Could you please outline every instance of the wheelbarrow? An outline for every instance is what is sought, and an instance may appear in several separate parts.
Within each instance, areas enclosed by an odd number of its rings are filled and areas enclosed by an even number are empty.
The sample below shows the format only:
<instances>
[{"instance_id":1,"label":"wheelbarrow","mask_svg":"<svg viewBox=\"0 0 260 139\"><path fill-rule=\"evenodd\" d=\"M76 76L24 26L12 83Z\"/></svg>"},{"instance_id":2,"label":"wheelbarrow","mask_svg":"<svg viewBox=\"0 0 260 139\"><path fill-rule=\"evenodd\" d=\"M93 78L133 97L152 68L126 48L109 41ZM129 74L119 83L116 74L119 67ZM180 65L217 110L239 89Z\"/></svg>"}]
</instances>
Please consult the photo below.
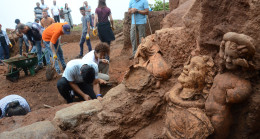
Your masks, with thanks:
<instances>
[{"instance_id":1,"label":"wheelbarrow","mask_svg":"<svg viewBox=\"0 0 260 139\"><path fill-rule=\"evenodd\" d=\"M5 74L6 78L7 79L14 82L15 80L16 82L19 78L19 73L22 69L24 71L25 75L28 75L28 69L29 71L31 76L34 76L35 74L35 70L34 68L35 66L38 62L37 55L33 54L34 53L30 53L26 56L23 56L11 58L3 61L4 62L8 64L8 72L9 73Z\"/></svg>"}]
</instances>

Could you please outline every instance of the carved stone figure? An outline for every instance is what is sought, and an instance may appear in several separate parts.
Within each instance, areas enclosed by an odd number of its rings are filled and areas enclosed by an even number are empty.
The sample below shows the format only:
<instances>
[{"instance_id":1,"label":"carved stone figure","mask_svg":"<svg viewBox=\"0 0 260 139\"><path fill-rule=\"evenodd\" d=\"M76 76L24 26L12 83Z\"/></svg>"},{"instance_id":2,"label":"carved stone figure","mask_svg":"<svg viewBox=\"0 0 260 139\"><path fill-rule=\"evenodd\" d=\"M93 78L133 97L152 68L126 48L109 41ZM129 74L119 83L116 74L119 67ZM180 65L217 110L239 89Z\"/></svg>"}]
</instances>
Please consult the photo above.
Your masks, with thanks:
<instances>
[{"instance_id":1,"label":"carved stone figure","mask_svg":"<svg viewBox=\"0 0 260 139\"><path fill-rule=\"evenodd\" d=\"M200 95L204 96L205 99L208 94L208 91L211 86L211 85L213 82L214 71L213 70L214 63L212 58L208 56L195 56L184 66L183 71L179 77L178 80L182 86L183 89L182 90L179 95L179 97L185 100L194 100L196 96Z\"/></svg>"},{"instance_id":2,"label":"carved stone figure","mask_svg":"<svg viewBox=\"0 0 260 139\"><path fill-rule=\"evenodd\" d=\"M138 47L137 51L135 55L135 59L136 63L134 66L135 67L143 67L147 69L157 80L157 85L155 86L159 87L160 85L160 81L163 80L167 80L171 75L171 69L170 67L163 58L161 53L160 48L157 44L154 43L154 39L146 38L147 39L143 39L141 44ZM152 37L154 36L149 36Z\"/></svg>"},{"instance_id":3,"label":"carved stone figure","mask_svg":"<svg viewBox=\"0 0 260 139\"><path fill-rule=\"evenodd\" d=\"M211 89L210 88L210 93L207 100L205 104L206 114L208 115L215 130L214 135L215 138L227 138L229 133L229 129L232 122L232 116L230 112L230 108L232 104L239 103L247 99L251 93L252 89L250 82L238 76L242 75L235 73L239 73L244 68L243 72L253 66L251 61L255 53L255 48L253 44L253 39L247 35L234 33L235 32L229 32L224 35L223 40L221 44L219 54L222 59L222 65L224 65L222 70L227 72L222 74L218 74L214 79L213 85Z\"/></svg>"},{"instance_id":4,"label":"carved stone figure","mask_svg":"<svg viewBox=\"0 0 260 139\"><path fill-rule=\"evenodd\" d=\"M214 63L212 58L208 56L195 56L188 61L184 67L182 72L178 79L179 83L176 84L170 91L166 93L166 99L168 103L166 118L166 122L165 135L169 138L205 138L212 134L214 130L209 120L206 115L203 111L204 105L210 88L213 81L213 77L215 73L214 70Z\"/></svg>"},{"instance_id":5,"label":"carved stone figure","mask_svg":"<svg viewBox=\"0 0 260 139\"><path fill-rule=\"evenodd\" d=\"M242 68L243 69L245 69L254 68L254 64L252 63L252 59L255 53L255 48L253 44L253 40L252 38L248 36L243 34L239 34L234 32L229 32L224 35L223 40L222 42L221 42L219 55L222 59L222 63L221 61L222 66L221 68L221 72L225 72L223 70L225 69L231 71L236 71Z\"/></svg>"}]
</instances>

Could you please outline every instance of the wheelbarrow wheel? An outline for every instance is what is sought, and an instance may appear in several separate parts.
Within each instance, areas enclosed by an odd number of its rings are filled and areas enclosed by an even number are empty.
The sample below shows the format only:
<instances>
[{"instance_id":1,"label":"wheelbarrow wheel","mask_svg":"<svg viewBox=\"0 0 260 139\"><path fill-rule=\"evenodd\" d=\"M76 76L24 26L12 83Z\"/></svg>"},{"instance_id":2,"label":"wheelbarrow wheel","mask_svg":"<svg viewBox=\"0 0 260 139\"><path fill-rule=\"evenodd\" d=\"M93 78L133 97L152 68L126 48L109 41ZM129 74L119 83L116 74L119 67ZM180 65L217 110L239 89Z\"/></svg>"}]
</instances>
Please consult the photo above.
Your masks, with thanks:
<instances>
[{"instance_id":1,"label":"wheelbarrow wheel","mask_svg":"<svg viewBox=\"0 0 260 139\"><path fill-rule=\"evenodd\" d=\"M12 82L17 82L19 78L20 74L18 69L14 68L12 72L13 73L9 73L6 75L6 79Z\"/></svg>"}]
</instances>

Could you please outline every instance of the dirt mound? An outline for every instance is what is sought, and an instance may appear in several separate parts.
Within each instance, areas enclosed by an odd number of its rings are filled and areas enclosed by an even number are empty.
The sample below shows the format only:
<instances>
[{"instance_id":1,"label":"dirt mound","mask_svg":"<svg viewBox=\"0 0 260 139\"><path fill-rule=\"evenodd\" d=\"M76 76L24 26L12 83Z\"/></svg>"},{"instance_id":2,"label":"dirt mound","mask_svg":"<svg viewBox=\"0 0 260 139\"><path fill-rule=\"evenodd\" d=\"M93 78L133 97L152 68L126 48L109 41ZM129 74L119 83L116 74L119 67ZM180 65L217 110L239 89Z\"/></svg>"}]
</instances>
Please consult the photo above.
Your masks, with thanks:
<instances>
[{"instance_id":1,"label":"dirt mound","mask_svg":"<svg viewBox=\"0 0 260 139\"><path fill-rule=\"evenodd\" d=\"M22 116L6 118L0 119L0 126L1 124L0 132L12 130L23 126L31 124L35 122L48 120L52 120L56 112L57 111L68 106L66 105L61 105L66 103L59 93L56 86L57 81L60 77L59 78L56 74L54 79L50 81L46 81L45 72L46 68L42 69L34 76L25 76L22 70L20 73L20 77L17 83L11 82L5 79L6 78L4 75L7 70L7 66L0 66L0 84L1 88L0 93L0 98L4 97L11 94L15 94L19 95L23 97L27 100L30 105L32 112L24 117ZM122 56L118 58L123 48L122 36L117 38L116 42L113 42L111 46L110 65L110 76L111 82L120 83L123 79L125 72L128 68L131 62L123 62L128 60L128 56ZM80 51L78 43L69 43L62 46L65 59L66 62L76 57ZM114 86L114 84L111 86L101 86L101 93L104 94ZM100 41L95 40L91 40L92 48ZM55 107L51 109L45 109L44 104ZM87 47L85 43L83 52L87 53Z\"/></svg>"},{"instance_id":2,"label":"dirt mound","mask_svg":"<svg viewBox=\"0 0 260 139\"><path fill-rule=\"evenodd\" d=\"M135 69L131 68L126 77L125 81L109 91L102 101L98 102L99 104L95 104L95 106L100 105L102 108L91 110L92 112L91 116L87 116L82 115L77 118L77 123L83 123L81 124L77 124L71 127L66 124L59 123L59 125L65 132L65 133L71 137L78 138L130 138L134 136L140 129L142 129L158 120L160 124L163 114L164 109L163 105L164 103L163 98L164 94L169 87L167 84L163 85L160 89L156 90L152 89L153 83L152 76L145 69L141 68ZM137 74L145 78L137 82L133 82L138 80L138 76L135 75ZM146 130L139 134L144 134L150 131ZM67 120L68 122L72 123L73 120ZM89 108L94 108L94 106L89 106ZM96 102L90 102L93 103L98 103ZM89 103L88 105L93 105Z\"/></svg>"},{"instance_id":3,"label":"dirt mound","mask_svg":"<svg viewBox=\"0 0 260 139\"><path fill-rule=\"evenodd\" d=\"M63 105L60 105L50 109L46 108L47 109L41 109L36 111L32 110L33 111L24 116L20 116L6 117L0 120L0 133L4 132L5 131L9 131L25 126L32 124L36 122L45 121L49 120L50 121L54 118L56 111L60 110L61 109L69 106L73 104L68 105L67 104Z\"/></svg>"}]
</instances>

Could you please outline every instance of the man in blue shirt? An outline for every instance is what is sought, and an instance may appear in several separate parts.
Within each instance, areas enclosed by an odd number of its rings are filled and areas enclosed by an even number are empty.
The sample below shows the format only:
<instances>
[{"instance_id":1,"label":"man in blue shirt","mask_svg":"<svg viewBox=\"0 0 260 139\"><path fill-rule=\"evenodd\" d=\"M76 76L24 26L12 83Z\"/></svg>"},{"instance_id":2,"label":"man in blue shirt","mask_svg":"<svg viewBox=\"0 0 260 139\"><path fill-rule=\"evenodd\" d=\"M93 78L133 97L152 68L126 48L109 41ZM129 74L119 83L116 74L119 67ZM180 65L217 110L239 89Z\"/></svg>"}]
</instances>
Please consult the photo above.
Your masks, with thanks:
<instances>
[{"instance_id":1,"label":"man in blue shirt","mask_svg":"<svg viewBox=\"0 0 260 139\"><path fill-rule=\"evenodd\" d=\"M146 0L130 0L128 12L131 14L132 14L132 20L130 34L131 41L132 45L132 49L133 53L131 57L130 56L130 60L133 59L136 52L137 48L135 29L137 29L136 32L139 33L139 43L141 42L141 38L146 36L145 34L146 18L146 14L147 16L149 12L149 8L148 1Z\"/></svg>"}]
</instances>

